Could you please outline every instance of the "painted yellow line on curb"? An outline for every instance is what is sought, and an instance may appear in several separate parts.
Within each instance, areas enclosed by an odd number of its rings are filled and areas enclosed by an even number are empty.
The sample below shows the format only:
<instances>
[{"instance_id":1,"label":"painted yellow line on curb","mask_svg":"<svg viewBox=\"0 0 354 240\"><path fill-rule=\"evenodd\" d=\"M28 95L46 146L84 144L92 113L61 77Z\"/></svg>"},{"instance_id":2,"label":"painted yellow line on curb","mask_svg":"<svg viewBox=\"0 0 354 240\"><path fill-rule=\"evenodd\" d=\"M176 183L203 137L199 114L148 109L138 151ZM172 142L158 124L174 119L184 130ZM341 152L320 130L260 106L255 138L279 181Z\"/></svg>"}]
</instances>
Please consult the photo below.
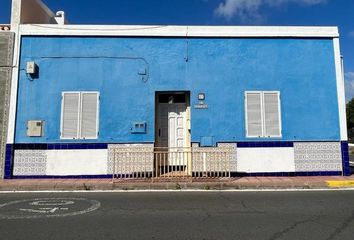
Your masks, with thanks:
<instances>
[{"instance_id":1,"label":"painted yellow line on curb","mask_svg":"<svg viewBox=\"0 0 354 240\"><path fill-rule=\"evenodd\" d=\"M344 180L340 181L339 180L335 181L327 181L328 188L329 187L354 187L354 180Z\"/></svg>"}]
</instances>

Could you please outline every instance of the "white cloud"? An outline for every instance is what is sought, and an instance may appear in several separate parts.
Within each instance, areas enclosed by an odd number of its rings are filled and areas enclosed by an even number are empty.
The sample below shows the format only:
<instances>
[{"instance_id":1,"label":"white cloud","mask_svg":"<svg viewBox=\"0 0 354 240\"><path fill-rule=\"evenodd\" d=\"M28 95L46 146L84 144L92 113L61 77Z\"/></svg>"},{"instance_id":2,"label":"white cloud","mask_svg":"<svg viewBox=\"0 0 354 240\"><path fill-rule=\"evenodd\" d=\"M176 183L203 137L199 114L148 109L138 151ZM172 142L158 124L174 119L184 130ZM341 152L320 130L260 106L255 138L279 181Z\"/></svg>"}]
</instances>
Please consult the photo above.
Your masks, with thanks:
<instances>
[{"instance_id":1,"label":"white cloud","mask_svg":"<svg viewBox=\"0 0 354 240\"><path fill-rule=\"evenodd\" d=\"M345 88L346 100L347 102L351 100L354 96L354 72L349 72L345 74Z\"/></svg>"},{"instance_id":2,"label":"white cloud","mask_svg":"<svg viewBox=\"0 0 354 240\"><path fill-rule=\"evenodd\" d=\"M236 17L243 21L250 21L257 22L265 17L260 13L260 8L266 6L271 7L275 7L280 6L291 3L305 5L309 6L324 3L328 0L223 0L216 9L214 13L218 16L223 17L229 20Z\"/></svg>"},{"instance_id":3,"label":"white cloud","mask_svg":"<svg viewBox=\"0 0 354 240\"><path fill-rule=\"evenodd\" d=\"M223 17L229 20L230 19L234 17L235 15L240 19L244 21L251 19L254 21L258 21L262 19L262 17L260 13L259 14L259 9L263 3L262 2L264 1L260 0L225 0L225 2L219 4L218 8L215 11L215 15Z\"/></svg>"}]
</instances>

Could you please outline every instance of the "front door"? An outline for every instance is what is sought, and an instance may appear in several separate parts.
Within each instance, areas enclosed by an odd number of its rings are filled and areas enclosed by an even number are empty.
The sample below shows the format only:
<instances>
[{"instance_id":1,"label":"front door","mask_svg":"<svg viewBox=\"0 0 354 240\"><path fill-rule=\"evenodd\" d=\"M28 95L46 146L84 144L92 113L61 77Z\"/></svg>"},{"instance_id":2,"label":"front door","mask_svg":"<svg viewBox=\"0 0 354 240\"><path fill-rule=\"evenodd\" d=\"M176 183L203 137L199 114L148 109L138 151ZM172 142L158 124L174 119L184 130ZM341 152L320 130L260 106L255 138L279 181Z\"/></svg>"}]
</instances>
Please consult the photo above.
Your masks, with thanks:
<instances>
[{"instance_id":1,"label":"front door","mask_svg":"<svg viewBox=\"0 0 354 240\"><path fill-rule=\"evenodd\" d=\"M157 121L158 125L157 124L158 129L157 138L157 148L183 148L185 145L185 130L186 108L186 103L170 103L172 104L164 103L160 103L158 107L158 117Z\"/></svg>"},{"instance_id":2,"label":"front door","mask_svg":"<svg viewBox=\"0 0 354 240\"><path fill-rule=\"evenodd\" d=\"M186 153L185 149L190 146L190 133L188 128L189 114L189 101L188 96L185 92L180 94L174 93L162 93L157 95L156 118L155 146L157 150L157 155L158 161L156 165L159 167L164 167L165 171L168 169L170 171L185 169L188 157Z\"/></svg>"}]
</instances>

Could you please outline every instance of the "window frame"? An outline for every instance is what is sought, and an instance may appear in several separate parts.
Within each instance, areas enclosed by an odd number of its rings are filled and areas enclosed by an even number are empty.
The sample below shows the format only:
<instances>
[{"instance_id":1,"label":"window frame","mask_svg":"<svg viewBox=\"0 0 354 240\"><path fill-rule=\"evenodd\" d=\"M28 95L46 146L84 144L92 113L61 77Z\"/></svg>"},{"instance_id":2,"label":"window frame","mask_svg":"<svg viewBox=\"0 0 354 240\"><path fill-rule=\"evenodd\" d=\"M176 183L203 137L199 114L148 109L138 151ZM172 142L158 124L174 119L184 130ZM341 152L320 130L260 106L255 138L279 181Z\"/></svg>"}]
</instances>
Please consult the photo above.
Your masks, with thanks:
<instances>
[{"instance_id":1,"label":"window frame","mask_svg":"<svg viewBox=\"0 0 354 240\"><path fill-rule=\"evenodd\" d=\"M60 120L60 139L65 140L83 140L88 139L86 140L94 139L98 139L99 131L99 123L100 103L100 92L98 91L62 91L61 98L61 115ZM63 137L63 129L64 105L64 95L66 94L78 94L79 96L79 101L78 118L77 131L76 138L70 137ZM92 93L97 94L97 98L96 107L97 107L96 114L96 135L93 137L82 137L82 120L83 108L82 99L83 99L82 95L86 93Z\"/></svg>"},{"instance_id":2,"label":"window frame","mask_svg":"<svg viewBox=\"0 0 354 240\"><path fill-rule=\"evenodd\" d=\"M249 138L281 138L282 136L282 129L281 108L281 98L280 91L245 91L244 94L244 102L245 112L244 110L245 116L245 123L246 137ZM266 130L265 121L265 107L264 96L265 92L267 94L277 94L278 100L278 108L279 128L279 135L265 135ZM247 94L260 94L261 104L261 115L262 133L260 136L256 135L249 135L248 126L248 117L247 98Z\"/></svg>"}]
</instances>

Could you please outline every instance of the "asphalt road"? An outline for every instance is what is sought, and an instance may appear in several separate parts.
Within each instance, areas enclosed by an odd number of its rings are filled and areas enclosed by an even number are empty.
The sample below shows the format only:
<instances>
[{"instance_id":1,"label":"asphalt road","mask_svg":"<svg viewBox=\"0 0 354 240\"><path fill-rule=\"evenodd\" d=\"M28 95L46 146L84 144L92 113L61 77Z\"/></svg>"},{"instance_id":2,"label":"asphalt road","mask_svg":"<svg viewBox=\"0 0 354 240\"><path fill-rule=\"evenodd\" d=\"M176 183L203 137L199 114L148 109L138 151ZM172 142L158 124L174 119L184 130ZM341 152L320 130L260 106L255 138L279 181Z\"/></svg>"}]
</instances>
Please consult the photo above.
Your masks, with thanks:
<instances>
[{"instance_id":1,"label":"asphalt road","mask_svg":"<svg viewBox=\"0 0 354 240\"><path fill-rule=\"evenodd\" d=\"M273 240L280 239L327 239L354 239L354 191L308 191L304 192L176 192L70 193L0 193L0 240L22 239L37 240L43 239L82 240L98 239L102 240L115 239L215 239L230 239L234 240L261 239Z\"/></svg>"}]
</instances>

